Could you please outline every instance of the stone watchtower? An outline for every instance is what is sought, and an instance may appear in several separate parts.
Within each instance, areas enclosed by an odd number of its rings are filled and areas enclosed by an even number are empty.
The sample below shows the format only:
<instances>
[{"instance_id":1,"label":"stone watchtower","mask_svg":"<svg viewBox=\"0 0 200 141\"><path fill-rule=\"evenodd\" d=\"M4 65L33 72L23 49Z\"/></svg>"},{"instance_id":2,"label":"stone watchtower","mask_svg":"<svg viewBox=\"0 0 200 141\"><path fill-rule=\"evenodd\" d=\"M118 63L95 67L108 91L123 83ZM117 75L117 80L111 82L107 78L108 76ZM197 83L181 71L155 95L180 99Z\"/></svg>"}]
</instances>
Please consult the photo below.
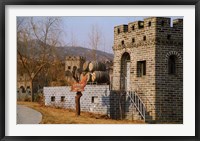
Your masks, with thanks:
<instances>
[{"instance_id":1,"label":"stone watchtower","mask_svg":"<svg viewBox=\"0 0 200 141\"><path fill-rule=\"evenodd\" d=\"M71 78L71 76L77 77L79 80L80 74L82 71L83 65L85 61L85 58L81 56L66 56L65 61L65 75L67 78Z\"/></svg>"},{"instance_id":2,"label":"stone watchtower","mask_svg":"<svg viewBox=\"0 0 200 141\"><path fill-rule=\"evenodd\" d=\"M173 21L173 26L171 27L170 23L171 19L162 17L151 17L143 20L145 21L139 21L128 23L128 25L122 25L114 27L114 44L113 48L114 52L113 80L112 88L116 91L132 91L136 92L146 106L146 111L152 118L152 120L166 122L177 122L182 123L183 119L183 19L177 19Z\"/></svg>"},{"instance_id":3,"label":"stone watchtower","mask_svg":"<svg viewBox=\"0 0 200 141\"><path fill-rule=\"evenodd\" d=\"M82 69L84 61L85 63L85 58L81 56L66 56L65 61L65 71L71 71L71 73L74 68L79 69L83 70Z\"/></svg>"}]
</instances>

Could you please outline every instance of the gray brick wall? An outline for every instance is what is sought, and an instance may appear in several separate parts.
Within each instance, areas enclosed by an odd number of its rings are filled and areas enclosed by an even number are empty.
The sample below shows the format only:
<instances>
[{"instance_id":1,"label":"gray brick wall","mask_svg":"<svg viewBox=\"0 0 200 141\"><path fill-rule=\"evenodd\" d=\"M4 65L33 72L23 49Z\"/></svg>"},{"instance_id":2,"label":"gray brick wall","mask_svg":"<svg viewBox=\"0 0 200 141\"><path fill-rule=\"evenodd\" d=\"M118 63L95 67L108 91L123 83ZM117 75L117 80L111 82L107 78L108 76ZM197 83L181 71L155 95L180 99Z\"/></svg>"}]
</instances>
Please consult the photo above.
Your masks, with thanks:
<instances>
[{"instance_id":1,"label":"gray brick wall","mask_svg":"<svg viewBox=\"0 0 200 141\"><path fill-rule=\"evenodd\" d=\"M121 93L117 93L114 91L110 91L109 89L109 85L88 85L85 87L85 91L81 94L83 94L80 101L81 105L81 111L83 111L107 115L113 119L123 119L136 120L141 119L141 117L136 109L132 104L130 100L127 95L121 95ZM76 92L72 92L70 91L71 87L69 86L65 86L67 87L44 87L45 105L71 109L75 109L75 100ZM50 101L52 96L55 96L55 100L54 102ZM65 99L62 103L61 101L61 97L64 95Z\"/></svg>"},{"instance_id":2,"label":"gray brick wall","mask_svg":"<svg viewBox=\"0 0 200 141\"><path fill-rule=\"evenodd\" d=\"M81 106L81 111L84 111L96 113L110 115L109 110L108 110L110 107L110 94L109 85L87 85L82 93L83 94L80 100ZM70 92L71 88L70 86L67 86L63 87L44 87L45 105L50 106L56 106L64 108L75 109L75 100L76 92ZM65 98L64 102L61 102L61 96L64 96ZM51 97L54 96L55 96L55 101L53 102L51 101Z\"/></svg>"}]
</instances>

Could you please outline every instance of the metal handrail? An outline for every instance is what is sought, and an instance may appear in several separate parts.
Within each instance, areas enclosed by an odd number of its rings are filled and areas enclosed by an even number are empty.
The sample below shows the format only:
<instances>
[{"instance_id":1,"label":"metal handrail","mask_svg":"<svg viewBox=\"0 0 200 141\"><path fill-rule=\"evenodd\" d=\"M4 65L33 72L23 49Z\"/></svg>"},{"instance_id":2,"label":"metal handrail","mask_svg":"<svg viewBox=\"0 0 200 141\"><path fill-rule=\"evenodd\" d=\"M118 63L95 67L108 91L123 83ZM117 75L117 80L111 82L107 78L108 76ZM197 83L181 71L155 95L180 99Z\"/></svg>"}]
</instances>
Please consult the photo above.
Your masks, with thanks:
<instances>
[{"instance_id":1,"label":"metal handrail","mask_svg":"<svg viewBox=\"0 0 200 141\"><path fill-rule=\"evenodd\" d=\"M137 92L133 92L129 91L127 93L130 98L132 103L133 103L137 110L140 114L144 120L145 122L145 115L146 109L145 105L141 99L136 93Z\"/></svg>"}]
</instances>

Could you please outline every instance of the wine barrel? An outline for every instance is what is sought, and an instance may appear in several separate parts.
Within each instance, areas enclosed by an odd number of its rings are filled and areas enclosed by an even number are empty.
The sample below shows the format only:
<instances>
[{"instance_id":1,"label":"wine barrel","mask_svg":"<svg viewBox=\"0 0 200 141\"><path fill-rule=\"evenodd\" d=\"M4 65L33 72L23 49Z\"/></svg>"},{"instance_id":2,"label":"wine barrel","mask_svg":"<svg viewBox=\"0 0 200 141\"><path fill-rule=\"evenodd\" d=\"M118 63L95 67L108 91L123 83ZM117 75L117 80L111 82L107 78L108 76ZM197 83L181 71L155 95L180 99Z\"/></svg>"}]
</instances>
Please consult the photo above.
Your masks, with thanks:
<instances>
[{"instance_id":1,"label":"wine barrel","mask_svg":"<svg viewBox=\"0 0 200 141\"><path fill-rule=\"evenodd\" d=\"M90 61L86 61L83 65L83 71L88 71L89 69L89 65Z\"/></svg>"},{"instance_id":2,"label":"wine barrel","mask_svg":"<svg viewBox=\"0 0 200 141\"><path fill-rule=\"evenodd\" d=\"M92 61L94 62L90 62L89 66L89 70L90 72L97 71L105 71L106 69L106 68L105 64L104 64L100 62Z\"/></svg>"},{"instance_id":3,"label":"wine barrel","mask_svg":"<svg viewBox=\"0 0 200 141\"><path fill-rule=\"evenodd\" d=\"M82 77L85 75L87 75L87 82L91 82L91 73L89 72L83 72L80 76L80 80L82 80Z\"/></svg>"},{"instance_id":4,"label":"wine barrel","mask_svg":"<svg viewBox=\"0 0 200 141\"><path fill-rule=\"evenodd\" d=\"M104 83L108 83L109 81L109 76L108 72L102 71L94 71L92 74L92 79L91 77L92 81L93 82Z\"/></svg>"}]
</instances>

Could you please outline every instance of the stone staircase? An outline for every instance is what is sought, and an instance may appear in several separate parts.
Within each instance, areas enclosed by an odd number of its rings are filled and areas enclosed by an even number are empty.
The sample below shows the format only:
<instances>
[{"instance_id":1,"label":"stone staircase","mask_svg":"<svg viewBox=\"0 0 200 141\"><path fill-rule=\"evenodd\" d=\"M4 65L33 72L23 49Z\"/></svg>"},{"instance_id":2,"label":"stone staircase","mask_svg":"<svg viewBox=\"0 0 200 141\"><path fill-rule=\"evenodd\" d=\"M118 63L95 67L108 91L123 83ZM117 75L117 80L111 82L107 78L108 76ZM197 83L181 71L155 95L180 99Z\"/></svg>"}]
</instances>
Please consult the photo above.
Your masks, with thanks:
<instances>
[{"instance_id":1,"label":"stone staircase","mask_svg":"<svg viewBox=\"0 0 200 141\"><path fill-rule=\"evenodd\" d=\"M148 112L144 103L137 93L136 92L128 91L130 92L126 92L128 97L129 98L131 103L133 107L131 108L132 112L132 116L131 114L133 120L139 119L143 120L148 123L150 123L154 120L152 120L151 112L153 112L149 110ZM129 113L127 115L130 119L130 113Z\"/></svg>"},{"instance_id":2,"label":"stone staircase","mask_svg":"<svg viewBox=\"0 0 200 141\"><path fill-rule=\"evenodd\" d=\"M142 120L147 123L151 123L153 121L152 118L151 114L152 110L148 107L150 109L146 109L146 105L137 93L132 91L112 91L112 93L110 99L110 112L111 118L119 120L117 119L139 120Z\"/></svg>"}]
</instances>

